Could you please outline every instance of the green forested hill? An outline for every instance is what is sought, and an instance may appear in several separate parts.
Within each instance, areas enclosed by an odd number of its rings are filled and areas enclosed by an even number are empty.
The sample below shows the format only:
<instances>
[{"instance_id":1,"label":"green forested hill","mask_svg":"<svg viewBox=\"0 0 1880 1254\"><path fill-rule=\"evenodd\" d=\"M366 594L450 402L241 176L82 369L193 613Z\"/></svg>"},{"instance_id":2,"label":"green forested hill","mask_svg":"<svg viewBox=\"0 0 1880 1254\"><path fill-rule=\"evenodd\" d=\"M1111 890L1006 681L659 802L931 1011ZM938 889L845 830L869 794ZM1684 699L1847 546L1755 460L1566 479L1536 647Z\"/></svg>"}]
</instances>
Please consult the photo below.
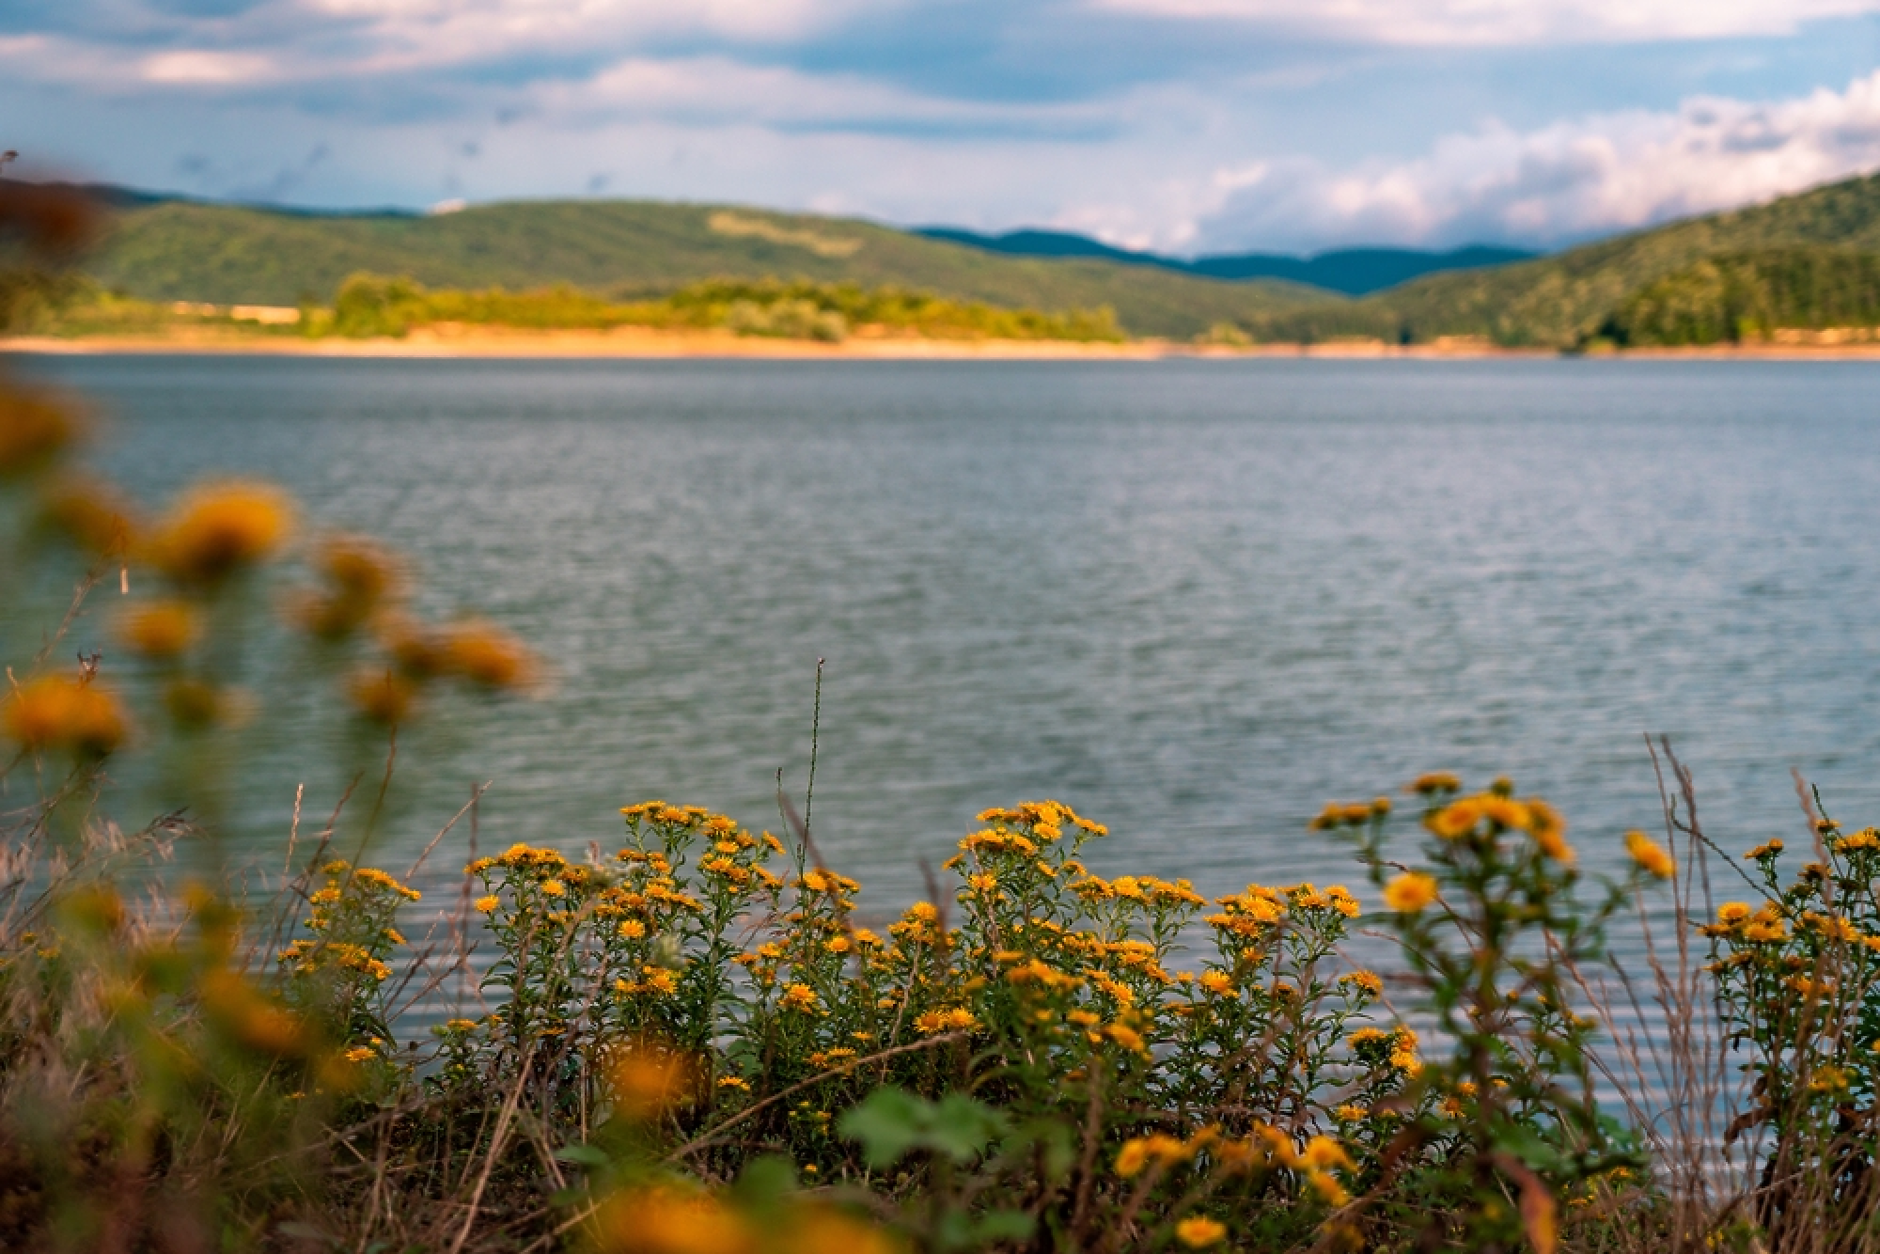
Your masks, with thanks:
<instances>
[{"instance_id":1,"label":"green forested hill","mask_svg":"<svg viewBox=\"0 0 1880 1254\"><path fill-rule=\"evenodd\" d=\"M357 272L410 276L429 287L529 289L564 282L614 298L659 295L705 278L790 278L921 289L955 299L1045 310L1110 306L1130 334L1189 337L1223 321L1249 323L1266 313L1323 299L1327 293L1280 281L1219 281L1103 261L1004 257L859 221L719 207L638 202L573 201L496 203L437 216L300 214L179 201L132 207L118 213L110 235L85 268L101 285L145 299L270 304L329 299L347 276Z\"/></svg>"},{"instance_id":2,"label":"green forested hill","mask_svg":"<svg viewBox=\"0 0 1880 1254\"><path fill-rule=\"evenodd\" d=\"M1247 326L1259 339L1318 339L1341 335L1372 335L1395 341L1423 343L1441 336L1480 336L1504 345L1570 347L1598 336L1610 317L1640 290L1713 257L1776 250L1832 249L1840 253L1880 253L1880 174L1838 183L1748 209L1696 218L1576 248L1547 258L1497 268L1430 276L1359 301L1327 301L1257 317ZM1817 326L1802 294L1784 315L1805 320L1782 325Z\"/></svg>"},{"instance_id":3,"label":"green forested hill","mask_svg":"<svg viewBox=\"0 0 1880 1254\"><path fill-rule=\"evenodd\" d=\"M1510 265L1432 275L1359 300L1279 280L1227 281L1101 259L1007 256L856 220L725 207L618 201L511 202L434 216L387 214L318 215L176 201L128 204L86 269L106 287L145 299L267 304L327 301L351 274L407 275L431 289L534 289L565 283L612 300L664 296L705 279L779 279L925 291L957 301L1048 311L1111 307L1127 333L1187 338L1231 322L1263 341L1313 341L1354 334L1410 344L1463 335L1510 346L1572 348L1606 337L1625 344L1707 342L1786 329L1876 324L1880 313L1867 313L1863 257L1880 257L1880 174L1841 182L1748 209L1695 218Z\"/></svg>"},{"instance_id":4,"label":"green forested hill","mask_svg":"<svg viewBox=\"0 0 1880 1254\"><path fill-rule=\"evenodd\" d=\"M1779 330L1825 331L1834 328L1880 328L1880 253L1819 247L1808 249L1775 249L1710 257L1661 278L1633 292L1599 330L1619 346L1677 346L1764 339Z\"/></svg>"}]
</instances>

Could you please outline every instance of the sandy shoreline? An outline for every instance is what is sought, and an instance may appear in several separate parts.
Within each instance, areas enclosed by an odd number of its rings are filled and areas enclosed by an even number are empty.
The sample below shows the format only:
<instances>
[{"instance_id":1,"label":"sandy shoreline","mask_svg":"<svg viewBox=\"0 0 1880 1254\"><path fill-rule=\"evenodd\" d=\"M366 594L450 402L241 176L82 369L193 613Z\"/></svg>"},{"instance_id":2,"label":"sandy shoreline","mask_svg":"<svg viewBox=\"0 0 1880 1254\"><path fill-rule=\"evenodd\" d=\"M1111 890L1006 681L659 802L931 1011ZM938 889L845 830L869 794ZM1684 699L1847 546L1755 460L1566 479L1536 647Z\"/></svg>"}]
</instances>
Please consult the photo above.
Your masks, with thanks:
<instances>
[{"instance_id":1,"label":"sandy shoreline","mask_svg":"<svg viewBox=\"0 0 1880 1254\"><path fill-rule=\"evenodd\" d=\"M1089 361L1234 358L1420 359L1549 358L1563 355L1553 350L1502 349L1474 340L1403 346L1366 341L1236 347L1153 340L1101 344L1060 341L962 340L858 336L836 343L737 336L728 332L675 332L627 327L604 331L538 331L479 328L423 328L401 339L344 340L197 331L159 335L81 337L0 337L0 353L43 355L123 354L431 359L648 359L737 358L807 360L946 360ZM1818 345L1774 344L1674 349L1635 349L1600 356L1632 360L1880 360L1880 343Z\"/></svg>"}]
</instances>

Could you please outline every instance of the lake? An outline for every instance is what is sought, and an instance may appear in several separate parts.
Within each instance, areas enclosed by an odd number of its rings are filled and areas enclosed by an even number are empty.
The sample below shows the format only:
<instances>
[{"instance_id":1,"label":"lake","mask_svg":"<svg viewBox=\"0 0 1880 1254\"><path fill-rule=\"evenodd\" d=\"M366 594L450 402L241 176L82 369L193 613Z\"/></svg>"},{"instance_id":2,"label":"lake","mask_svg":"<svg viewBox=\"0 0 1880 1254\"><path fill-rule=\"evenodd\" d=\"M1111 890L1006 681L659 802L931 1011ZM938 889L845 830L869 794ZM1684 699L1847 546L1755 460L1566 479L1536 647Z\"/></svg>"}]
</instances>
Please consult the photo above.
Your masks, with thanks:
<instances>
[{"instance_id":1,"label":"lake","mask_svg":"<svg viewBox=\"0 0 1880 1254\"><path fill-rule=\"evenodd\" d=\"M1665 732L1694 769L1710 830L1729 849L1804 832L1789 770L1799 767L1849 823L1880 821L1880 364L1581 360L1020 362L541 362L93 357L24 362L89 394L110 424L103 465L147 499L208 471L272 477L292 488L313 519L379 534L413 557L434 607L479 606L547 656L556 682L541 701L462 709L400 748L409 795L382 856L399 869L483 779L482 845L528 840L573 850L617 840L619 805L653 796L725 810L754 827L776 827L775 772L801 800L817 659L826 659L814 826L829 861L863 880L877 911L901 905L984 807L1051 795L1112 827L1094 865L1191 878L1202 888L1356 877L1340 851L1303 829L1325 800L1364 799L1439 767L1482 783L1499 771L1560 805L1588 865L1616 868L1624 829L1655 824L1659 807L1642 733ZM278 850L298 781L322 814L339 788L321 725L285 696L287 734L256 746L238 838L257 850Z\"/></svg>"}]
</instances>

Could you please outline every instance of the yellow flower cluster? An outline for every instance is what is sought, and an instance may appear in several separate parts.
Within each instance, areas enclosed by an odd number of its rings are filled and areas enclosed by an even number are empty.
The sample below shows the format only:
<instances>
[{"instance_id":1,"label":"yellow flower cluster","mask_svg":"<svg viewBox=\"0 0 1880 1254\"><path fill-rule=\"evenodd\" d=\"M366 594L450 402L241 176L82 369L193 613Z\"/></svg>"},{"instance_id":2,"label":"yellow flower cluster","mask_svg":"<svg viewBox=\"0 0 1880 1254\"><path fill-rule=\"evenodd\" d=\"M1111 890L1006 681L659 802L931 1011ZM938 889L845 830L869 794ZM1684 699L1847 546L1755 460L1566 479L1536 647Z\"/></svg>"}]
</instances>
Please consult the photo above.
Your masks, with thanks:
<instances>
[{"instance_id":1,"label":"yellow flower cluster","mask_svg":"<svg viewBox=\"0 0 1880 1254\"><path fill-rule=\"evenodd\" d=\"M1239 1141L1225 1137L1218 1127L1208 1126L1186 1139L1158 1133L1125 1141L1112 1164L1115 1173L1125 1179L1135 1178L1151 1167L1161 1173L1205 1159L1229 1172L1258 1173L1280 1170L1298 1173L1306 1187L1328 1207L1342 1206L1351 1198L1336 1173L1355 1171L1355 1164L1348 1151L1334 1137L1313 1135L1302 1148L1284 1131L1257 1123L1250 1136Z\"/></svg>"},{"instance_id":2,"label":"yellow flower cluster","mask_svg":"<svg viewBox=\"0 0 1880 1254\"><path fill-rule=\"evenodd\" d=\"M1392 804L1389 798L1380 796L1367 803L1329 803L1308 825L1308 830L1319 831L1331 831L1347 827L1356 828L1383 818L1391 812Z\"/></svg>"},{"instance_id":3,"label":"yellow flower cluster","mask_svg":"<svg viewBox=\"0 0 1880 1254\"><path fill-rule=\"evenodd\" d=\"M1749 905L1739 902L1730 902L1719 907L1717 922L1700 928L1702 935L1716 938L1729 937L1756 944L1772 944L1787 939L1788 929L1781 907L1773 902L1767 902L1753 911Z\"/></svg>"},{"instance_id":4,"label":"yellow flower cluster","mask_svg":"<svg viewBox=\"0 0 1880 1254\"><path fill-rule=\"evenodd\" d=\"M1389 1031L1372 1027L1361 1028L1350 1035L1346 1042L1357 1061L1370 1066L1387 1066L1406 1075L1416 1075L1423 1065L1416 1055L1417 1034L1408 1027L1399 1026Z\"/></svg>"},{"instance_id":5,"label":"yellow flower cluster","mask_svg":"<svg viewBox=\"0 0 1880 1254\"><path fill-rule=\"evenodd\" d=\"M978 1026L978 1021L970 1010L962 1006L924 1012L915 1018L915 1029L923 1035L934 1035L951 1031L970 1031Z\"/></svg>"},{"instance_id":6,"label":"yellow flower cluster","mask_svg":"<svg viewBox=\"0 0 1880 1254\"><path fill-rule=\"evenodd\" d=\"M1487 792L1459 798L1431 811L1424 819L1425 826L1435 835L1448 841L1491 841L1504 833L1525 832L1545 856L1557 862L1570 865L1576 856L1564 840L1565 822L1553 807L1538 798L1518 800L1492 788Z\"/></svg>"}]
</instances>

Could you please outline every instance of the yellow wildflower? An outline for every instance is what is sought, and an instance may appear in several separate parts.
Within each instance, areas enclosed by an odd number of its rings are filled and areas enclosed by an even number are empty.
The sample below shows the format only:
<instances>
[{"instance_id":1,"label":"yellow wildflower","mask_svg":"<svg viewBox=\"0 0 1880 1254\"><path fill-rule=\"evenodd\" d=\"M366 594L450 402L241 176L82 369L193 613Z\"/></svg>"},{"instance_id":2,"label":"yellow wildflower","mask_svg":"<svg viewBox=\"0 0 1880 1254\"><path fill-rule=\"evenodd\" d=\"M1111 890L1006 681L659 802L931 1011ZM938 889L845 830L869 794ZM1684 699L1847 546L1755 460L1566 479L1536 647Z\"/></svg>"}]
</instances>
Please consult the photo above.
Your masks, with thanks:
<instances>
[{"instance_id":1,"label":"yellow wildflower","mask_svg":"<svg viewBox=\"0 0 1880 1254\"><path fill-rule=\"evenodd\" d=\"M1628 831L1625 836L1625 844L1628 853L1639 866L1652 876L1661 879L1670 879L1675 871L1675 864L1669 852L1640 831Z\"/></svg>"},{"instance_id":2,"label":"yellow wildflower","mask_svg":"<svg viewBox=\"0 0 1880 1254\"><path fill-rule=\"evenodd\" d=\"M654 1119L670 1107L686 1103L698 1080L697 1068L693 1059L646 1042L629 1041L607 1058L606 1079L621 1113L634 1120Z\"/></svg>"},{"instance_id":3,"label":"yellow wildflower","mask_svg":"<svg viewBox=\"0 0 1880 1254\"><path fill-rule=\"evenodd\" d=\"M1750 942L1768 943L1779 942L1787 937L1786 926L1777 918L1759 917L1743 928L1743 937Z\"/></svg>"},{"instance_id":4,"label":"yellow wildflower","mask_svg":"<svg viewBox=\"0 0 1880 1254\"><path fill-rule=\"evenodd\" d=\"M1308 1168L1319 1170L1329 1170L1335 1168L1352 1169L1354 1165L1347 1152L1335 1139L1328 1136L1320 1135L1311 1138L1299 1157L1299 1161Z\"/></svg>"},{"instance_id":5,"label":"yellow wildflower","mask_svg":"<svg viewBox=\"0 0 1880 1254\"><path fill-rule=\"evenodd\" d=\"M1114 1162L1114 1169L1117 1174L1125 1178L1131 1178L1140 1173L1147 1164L1149 1156L1147 1142L1140 1138L1132 1138L1123 1144Z\"/></svg>"},{"instance_id":6,"label":"yellow wildflower","mask_svg":"<svg viewBox=\"0 0 1880 1254\"><path fill-rule=\"evenodd\" d=\"M1355 987L1368 996L1375 997L1381 996L1383 992L1383 981L1376 973L1366 970L1358 970L1340 977L1340 982Z\"/></svg>"},{"instance_id":7,"label":"yellow wildflower","mask_svg":"<svg viewBox=\"0 0 1880 1254\"><path fill-rule=\"evenodd\" d=\"M1112 1023L1104 1029L1105 1035L1122 1047L1146 1056L1148 1052L1146 1044L1139 1032L1121 1023Z\"/></svg>"},{"instance_id":8,"label":"yellow wildflower","mask_svg":"<svg viewBox=\"0 0 1880 1254\"><path fill-rule=\"evenodd\" d=\"M1342 1207L1350 1201L1350 1195L1341 1183L1328 1173L1320 1171L1307 1173L1307 1182L1325 1204L1332 1207Z\"/></svg>"},{"instance_id":9,"label":"yellow wildflower","mask_svg":"<svg viewBox=\"0 0 1880 1254\"><path fill-rule=\"evenodd\" d=\"M1482 815L1477 798L1466 798L1454 802L1426 818L1425 823L1431 832L1445 840L1457 840L1472 833L1480 822Z\"/></svg>"},{"instance_id":10,"label":"yellow wildflower","mask_svg":"<svg viewBox=\"0 0 1880 1254\"><path fill-rule=\"evenodd\" d=\"M1199 1249L1218 1243L1226 1235L1226 1226L1220 1222L1204 1216L1194 1215L1184 1219L1177 1224L1175 1231L1177 1239L1190 1249Z\"/></svg>"},{"instance_id":11,"label":"yellow wildflower","mask_svg":"<svg viewBox=\"0 0 1880 1254\"><path fill-rule=\"evenodd\" d=\"M1546 802L1533 798L1526 805L1529 816L1528 829L1544 856L1563 864L1572 864L1575 860L1575 853L1564 841L1565 822Z\"/></svg>"},{"instance_id":12,"label":"yellow wildflower","mask_svg":"<svg viewBox=\"0 0 1880 1254\"><path fill-rule=\"evenodd\" d=\"M492 689L513 689L525 686L534 679L538 664L526 646L506 631L488 623L469 621L453 625L444 636L442 663L445 670L481 687Z\"/></svg>"},{"instance_id":13,"label":"yellow wildflower","mask_svg":"<svg viewBox=\"0 0 1880 1254\"><path fill-rule=\"evenodd\" d=\"M117 748L127 733L127 720L116 698L93 683L60 675L48 675L29 681L15 689L0 718L8 735L29 750L60 749L86 756L105 756Z\"/></svg>"},{"instance_id":14,"label":"yellow wildflower","mask_svg":"<svg viewBox=\"0 0 1880 1254\"><path fill-rule=\"evenodd\" d=\"M485 914L492 913L500 906L500 900L498 896L492 894L477 898L473 904L475 909Z\"/></svg>"},{"instance_id":15,"label":"yellow wildflower","mask_svg":"<svg viewBox=\"0 0 1880 1254\"><path fill-rule=\"evenodd\" d=\"M172 659L184 653L200 636L200 624L193 610L185 602L170 600L148 602L130 611L120 625L119 635L129 649L140 656L155 659Z\"/></svg>"},{"instance_id":16,"label":"yellow wildflower","mask_svg":"<svg viewBox=\"0 0 1880 1254\"><path fill-rule=\"evenodd\" d=\"M1388 908L1403 913L1418 913L1438 899L1438 884L1431 876L1418 872L1407 872L1390 881L1383 889L1383 899Z\"/></svg>"},{"instance_id":17,"label":"yellow wildflower","mask_svg":"<svg viewBox=\"0 0 1880 1254\"><path fill-rule=\"evenodd\" d=\"M249 483L229 483L199 487L182 498L151 542L149 555L154 565L179 582L207 584L217 583L241 568L270 557L286 540L292 528L292 509L285 496L271 486Z\"/></svg>"}]
</instances>

